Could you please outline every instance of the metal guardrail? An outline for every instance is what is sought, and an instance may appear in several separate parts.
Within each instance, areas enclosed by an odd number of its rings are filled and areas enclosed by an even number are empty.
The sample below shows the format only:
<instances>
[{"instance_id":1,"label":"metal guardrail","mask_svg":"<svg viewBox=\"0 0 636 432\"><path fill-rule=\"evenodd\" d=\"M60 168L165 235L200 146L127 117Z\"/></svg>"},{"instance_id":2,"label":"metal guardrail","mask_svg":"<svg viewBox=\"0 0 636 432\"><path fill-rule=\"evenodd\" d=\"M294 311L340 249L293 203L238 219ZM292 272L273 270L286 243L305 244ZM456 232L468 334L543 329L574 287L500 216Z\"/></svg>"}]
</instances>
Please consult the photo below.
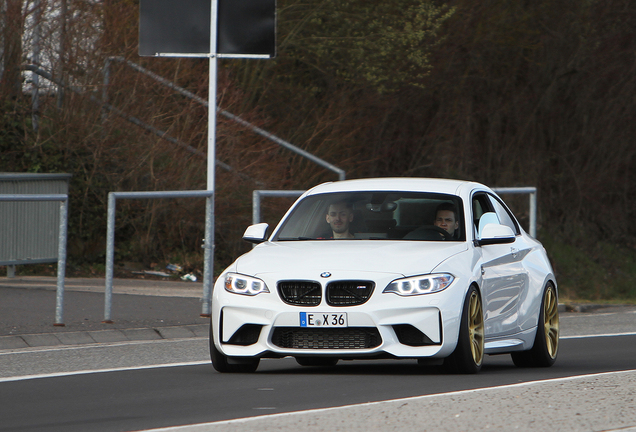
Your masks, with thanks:
<instances>
[{"instance_id":1,"label":"metal guardrail","mask_svg":"<svg viewBox=\"0 0 636 432\"><path fill-rule=\"evenodd\" d=\"M212 272L213 246L205 240L210 238L214 224L213 203L214 191L198 191L159 191L125 192L109 192L108 199L107 234L106 268L105 287L104 323L113 323L111 318L114 263L116 199L147 199L170 198L183 198L206 197L206 211L204 249L204 264L202 310L201 316L207 317L211 314Z\"/></svg>"},{"instance_id":2,"label":"metal guardrail","mask_svg":"<svg viewBox=\"0 0 636 432\"><path fill-rule=\"evenodd\" d=\"M257 134L262 136L324 168L333 172L338 175L339 180L345 180L345 171L326 161L250 123L240 117L222 109L217 106L217 113L242 125ZM159 83L179 93L184 96L193 100L206 107L209 105L208 101L156 74L131 61L125 59L119 56L113 56L106 59L103 72L104 76L104 86L102 98L105 103L107 100L107 89L110 79L110 61L116 61L122 63L152 78Z\"/></svg>"},{"instance_id":3,"label":"metal guardrail","mask_svg":"<svg viewBox=\"0 0 636 432\"><path fill-rule=\"evenodd\" d=\"M306 191L300 190L292 190L288 191L278 190L254 190L252 199L253 203L252 210L252 223L255 224L260 223L261 219L261 197L289 197L294 198L298 197Z\"/></svg>"},{"instance_id":4,"label":"metal guardrail","mask_svg":"<svg viewBox=\"0 0 636 432\"><path fill-rule=\"evenodd\" d=\"M15 266L46 263L56 263L58 259L57 250L58 245L59 209L58 203L52 202L8 202L0 206L0 265L7 265L7 277L15 277ZM0 173L0 195L36 195L69 194L69 184L72 174L64 173L31 173L16 172L12 173Z\"/></svg>"},{"instance_id":5,"label":"metal guardrail","mask_svg":"<svg viewBox=\"0 0 636 432\"><path fill-rule=\"evenodd\" d=\"M498 194L529 194L529 234L536 239L537 219L537 191L536 187L502 187L491 189ZM306 191L260 190L253 190L252 224L256 224L261 222L261 197L298 197Z\"/></svg>"},{"instance_id":6,"label":"metal guardrail","mask_svg":"<svg viewBox=\"0 0 636 432\"><path fill-rule=\"evenodd\" d=\"M191 146L172 137L166 132L146 123L135 117L129 115L104 101L101 101L94 96L85 92L81 89L74 86L65 84L60 80L55 78L48 72L34 65L22 65L22 69L33 72L35 75L40 76L57 85L61 88L65 88L77 94L88 96L89 100L94 103L102 106L103 111L108 111L141 128L157 136L162 139L174 144L195 155L204 159L208 158L205 153ZM231 166L215 158L215 164L225 170L262 186L262 182L254 179L236 170Z\"/></svg>"},{"instance_id":7,"label":"metal guardrail","mask_svg":"<svg viewBox=\"0 0 636 432\"><path fill-rule=\"evenodd\" d=\"M63 319L63 308L64 286L65 273L67 249L68 205L68 194L7 194L5 195L0 195L0 201L60 201L58 244L57 280L56 301L56 309L54 326L64 326Z\"/></svg>"},{"instance_id":8,"label":"metal guardrail","mask_svg":"<svg viewBox=\"0 0 636 432\"><path fill-rule=\"evenodd\" d=\"M498 194L529 194L529 233L533 238L537 237L537 187L500 187L498 188L492 188L492 190Z\"/></svg>"}]
</instances>

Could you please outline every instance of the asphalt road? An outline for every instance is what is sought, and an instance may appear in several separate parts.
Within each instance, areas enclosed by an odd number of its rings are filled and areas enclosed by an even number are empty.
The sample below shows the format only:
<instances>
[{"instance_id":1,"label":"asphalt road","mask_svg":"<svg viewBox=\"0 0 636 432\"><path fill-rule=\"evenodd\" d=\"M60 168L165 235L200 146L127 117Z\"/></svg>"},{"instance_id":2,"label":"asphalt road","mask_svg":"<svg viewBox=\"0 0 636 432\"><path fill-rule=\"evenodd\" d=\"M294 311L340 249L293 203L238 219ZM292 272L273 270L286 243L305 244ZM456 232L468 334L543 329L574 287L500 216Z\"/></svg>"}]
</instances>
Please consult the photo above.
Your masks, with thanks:
<instances>
[{"instance_id":1,"label":"asphalt road","mask_svg":"<svg viewBox=\"0 0 636 432\"><path fill-rule=\"evenodd\" d=\"M497 429L496 419L504 420L499 430L541 430L541 421L555 422L551 415L570 418L558 430L636 430L636 312L634 308L613 308L589 314L562 314L562 338L559 358L554 367L545 369L517 369L508 356L488 356L481 374L466 376L441 374L436 368L421 368L413 361L363 361L341 362L335 368L302 368L293 359L263 360L256 374L217 374L208 362L207 340L199 338L0 351L0 431L127 431L211 422L332 407L350 407L290 416L259 417L255 420L223 423L178 430L414 430L409 422L422 416L416 430L466 430ZM507 419L508 411L520 413ZM398 401L367 405L386 400ZM500 392L512 392L505 398ZM451 398L443 404L439 398ZM423 402L426 407L414 409Z\"/></svg>"}]
</instances>

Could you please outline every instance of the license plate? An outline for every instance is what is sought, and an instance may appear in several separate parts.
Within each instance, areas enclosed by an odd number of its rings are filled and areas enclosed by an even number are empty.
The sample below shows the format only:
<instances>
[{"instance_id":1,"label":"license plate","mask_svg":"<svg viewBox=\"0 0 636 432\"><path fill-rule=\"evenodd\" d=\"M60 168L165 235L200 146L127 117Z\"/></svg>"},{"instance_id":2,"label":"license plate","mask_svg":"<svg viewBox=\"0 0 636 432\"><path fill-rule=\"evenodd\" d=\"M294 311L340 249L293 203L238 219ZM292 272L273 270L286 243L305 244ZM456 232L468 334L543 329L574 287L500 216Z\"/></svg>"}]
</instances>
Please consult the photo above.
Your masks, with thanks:
<instances>
[{"instance_id":1,"label":"license plate","mask_svg":"<svg viewBox=\"0 0 636 432\"><path fill-rule=\"evenodd\" d=\"M346 313L333 313L311 312L300 312L300 327L334 327L332 328L340 327L340 328L348 326Z\"/></svg>"}]
</instances>

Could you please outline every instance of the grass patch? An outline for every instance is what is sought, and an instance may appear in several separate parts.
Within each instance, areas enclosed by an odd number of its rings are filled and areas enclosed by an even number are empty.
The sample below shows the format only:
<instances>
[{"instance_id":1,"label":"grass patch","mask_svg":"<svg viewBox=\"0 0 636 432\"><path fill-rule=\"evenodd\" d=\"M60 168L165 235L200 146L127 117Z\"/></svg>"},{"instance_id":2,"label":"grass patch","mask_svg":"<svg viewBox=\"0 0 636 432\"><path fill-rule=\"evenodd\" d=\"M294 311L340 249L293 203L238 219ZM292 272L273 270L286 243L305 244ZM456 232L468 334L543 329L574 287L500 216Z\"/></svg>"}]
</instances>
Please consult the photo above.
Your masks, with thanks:
<instances>
[{"instance_id":1,"label":"grass patch","mask_svg":"<svg viewBox=\"0 0 636 432\"><path fill-rule=\"evenodd\" d=\"M636 250L604 241L592 242L588 239L582 242L575 239L564 239L562 235L552 235L544 234L540 238L547 251L555 271L561 299L571 301L590 301L608 303L629 303L636 304Z\"/></svg>"}]
</instances>

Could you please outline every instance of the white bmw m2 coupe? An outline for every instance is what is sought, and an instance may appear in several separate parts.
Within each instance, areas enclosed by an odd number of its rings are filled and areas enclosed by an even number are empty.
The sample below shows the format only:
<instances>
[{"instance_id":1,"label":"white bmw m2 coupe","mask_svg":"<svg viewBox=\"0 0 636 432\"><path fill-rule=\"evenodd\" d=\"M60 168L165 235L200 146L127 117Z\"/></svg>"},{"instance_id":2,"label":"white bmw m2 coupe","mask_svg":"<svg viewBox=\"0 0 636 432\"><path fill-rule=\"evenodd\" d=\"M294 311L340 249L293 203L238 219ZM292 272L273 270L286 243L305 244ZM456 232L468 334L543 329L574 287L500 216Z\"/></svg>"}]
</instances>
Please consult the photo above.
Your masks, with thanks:
<instances>
[{"instance_id":1,"label":"white bmw m2 coupe","mask_svg":"<svg viewBox=\"0 0 636 432\"><path fill-rule=\"evenodd\" d=\"M551 366L557 358L559 338L558 294L555 276L542 245L526 233L501 199L488 186L466 181L410 178L383 178L341 181L319 185L304 193L292 206L270 235L266 223L248 227L243 238L258 245L235 261L218 277L213 290L210 338L211 363L218 372L255 372L261 358L294 357L301 366L335 366L340 359L414 359L423 364L439 364L450 373L478 373L486 354L510 354L517 367Z\"/></svg>"}]
</instances>

